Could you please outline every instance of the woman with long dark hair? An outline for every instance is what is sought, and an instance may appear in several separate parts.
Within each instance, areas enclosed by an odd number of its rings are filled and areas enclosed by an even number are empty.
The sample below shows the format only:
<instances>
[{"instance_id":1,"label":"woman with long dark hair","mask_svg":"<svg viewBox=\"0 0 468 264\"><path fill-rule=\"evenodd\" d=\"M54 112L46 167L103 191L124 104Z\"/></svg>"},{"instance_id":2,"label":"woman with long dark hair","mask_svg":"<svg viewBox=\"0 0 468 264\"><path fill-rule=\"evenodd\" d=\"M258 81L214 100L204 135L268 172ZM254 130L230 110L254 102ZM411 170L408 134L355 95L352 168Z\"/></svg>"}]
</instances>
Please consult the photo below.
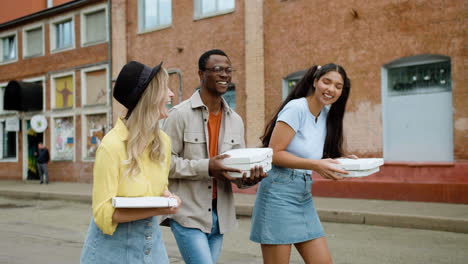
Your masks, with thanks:
<instances>
[{"instance_id":1,"label":"woman with long dark hair","mask_svg":"<svg viewBox=\"0 0 468 264\"><path fill-rule=\"evenodd\" d=\"M342 178L336 173L348 173L337 168L335 158L344 156L343 149L343 118L346 104L350 90L350 82L343 67L332 63L322 66L312 66L287 97L276 114L266 127L262 140L263 146L272 148L274 152L273 159L273 167L266 178L260 183L253 213L250 240L261 244L264 263L289 263L291 244L295 246L306 263L332 263L324 232L312 200L311 189L312 180L311 175L313 171L328 179L337 180Z\"/></svg>"}]
</instances>

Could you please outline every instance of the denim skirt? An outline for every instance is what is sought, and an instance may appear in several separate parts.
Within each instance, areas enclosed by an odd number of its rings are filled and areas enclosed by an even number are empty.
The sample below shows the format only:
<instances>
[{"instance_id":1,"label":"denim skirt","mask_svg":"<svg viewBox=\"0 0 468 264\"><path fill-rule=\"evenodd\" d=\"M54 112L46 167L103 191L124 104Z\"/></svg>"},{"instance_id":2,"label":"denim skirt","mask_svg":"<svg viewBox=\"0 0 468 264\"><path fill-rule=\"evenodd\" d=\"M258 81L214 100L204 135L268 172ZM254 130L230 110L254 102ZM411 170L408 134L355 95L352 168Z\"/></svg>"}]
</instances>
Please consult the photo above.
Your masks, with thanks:
<instances>
[{"instance_id":1,"label":"denim skirt","mask_svg":"<svg viewBox=\"0 0 468 264\"><path fill-rule=\"evenodd\" d=\"M161 230L159 226L157 216L144 219L125 223L118 224L117 228L113 235L106 235L99 229L92 218L89 227L87 235L83 248L80 261L81 264L105 264L109 263L121 264L132 264L136 263L153 264L166 264L170 262L163 242Z\"/></svg>"},{"instance_id":2,"label":"denim skirt","mask_svg":"<svg viewBox=\"0 0 468 264\"><path fill-rule=\"evenodd\" d=\"M268 173L268 177L262 180L258 188L252 218L250 240L263 244L291 244L298 243L322 237L325 235L314 205L311 192L312 180L310 174L303 170L290 169L274 166Z\"/></svg>"}]
</instances>

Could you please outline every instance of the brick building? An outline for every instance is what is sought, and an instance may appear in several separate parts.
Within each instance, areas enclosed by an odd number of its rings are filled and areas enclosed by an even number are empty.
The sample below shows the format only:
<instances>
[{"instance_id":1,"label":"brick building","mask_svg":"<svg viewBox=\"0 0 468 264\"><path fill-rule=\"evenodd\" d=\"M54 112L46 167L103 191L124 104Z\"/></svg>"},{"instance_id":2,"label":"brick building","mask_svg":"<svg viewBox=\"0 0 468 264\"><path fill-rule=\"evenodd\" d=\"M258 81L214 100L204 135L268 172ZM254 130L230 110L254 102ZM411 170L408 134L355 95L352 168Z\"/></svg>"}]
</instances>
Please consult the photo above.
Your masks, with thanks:
<instances>
[{"instance_id":1,"label":"brick building","mask_svg":"<svg viewBox=\"0 0 468 264\"><path fill-rule=\"evenodd\" d=\"M88 0L64 1L35 1L17 0L3 3L0 19L1 58L0 63L0 134L2 151L0 157L0 178L23 179L33 179L37 177L34 155L38 142L44 142L50 151L52 161L49 166L50 181L69 181L90 182L92 175L92 169L96 146L111 124L110 69L108 17L108 2ZM42 132L33 129L41 119L32 119L33 116L44 117L48 124L47 129ZM36 108L23 109L22 105L28 100L37 102ZM12 90L19 93L8 97ZM33 91L27 88L34 84ZM22 99L16 101L19 95Z\"/></svg>"},{"instance_id":2,"label":"brick building","mask_svg":"<svg viewBox=\"0 0 468 264\"><path fill-rule=\"evenodd\" d=\"M352 80L352 89L345 120L346 147L349 151L363 157L384 157L386 162L378 174L366 178L332 182L315 177L314 194L324 196L454 202L468 202L468 156L466 135L468 131L468 89L463 82L467 73L464 67L464 50L467 6L461 0L439 1L321 1L291 0L252 1L248 0L205 1L201 0L155 1L136 1L114 0L112 9L113 41L113 78L126 61L138 60L151 65L164 60L165 66L182 75L181 98L187 99L198 85L197 60L202 51L218 47L228 53L235 69L233 79L236 85L228 97L245 121L248 146L257 146L264 127L291 87L311 65L335 62L344 66ZM179 88L175 80L172 89Z\"/></svg>"},{"instance_id":3,"label":"brick building","mask_svg":"<svg viewBox=\"0 0 468 264\"><path fill-rule=\"evenodd\" d=\"M270 115L278 105L289 82L293 82L297 73L315 63L337 62L345 67L352 81L352 89L345 119L345 133L348 150L362 157L385 157L385 163L380 173L367 178L334 182L327 181L317 178L313 189L317 195L332 196L452 202L468 202L468 140L468 87L466 83L466 35L464 31L468 25L466 15L468 7L464 1L315 1L289 0L285 1L264 1L264 53L266 98L270 100L266 105L266 116Z\"/></svg>"},{"instance_id":4,"label":"brick building","mask_svg":"<svg viewBox=\"0 0 468 264\"><path fill-rule=\"evenodd\" d=\"M352 90L345 117L345 135L347 150L362 157L384 157L386 162L378 174L361 179L350 179L338 182L326 181L315 175L314 194L322 196L468 203L468 152L466 136L468 132L468 90L464 82L467 73L464 67L466 56L465 48L467 20L467 6L462 0L434 1L328 1L282 0L253 1L248 0L111 0L109 11L112 29L110 41L112 47L111 62L108 68L114 80L123 65L130 60L137 60L149 65L155 65L162 60L171 73L171 87L176 94L173 104L189 97L198 86L197 61L202 52L214 48L222 49L228 53L235 69L233 80L235 84L227 94L228 101L245 120L248 146L257 146L265 125L290 89L310 65L334 62L343 65L352 81ZM89 163L80 162L82 147L76 149L76 170L89 171ZM115 120L123 108L114 101L111 114L106 117ZM0 68L0 79L4 82L3 73L3 64ZM76 115L76 128L82 116ZM77 133L77 145L80 138ZM77 180L73 177L66 180Z\"/></svg>"}]
</instances>

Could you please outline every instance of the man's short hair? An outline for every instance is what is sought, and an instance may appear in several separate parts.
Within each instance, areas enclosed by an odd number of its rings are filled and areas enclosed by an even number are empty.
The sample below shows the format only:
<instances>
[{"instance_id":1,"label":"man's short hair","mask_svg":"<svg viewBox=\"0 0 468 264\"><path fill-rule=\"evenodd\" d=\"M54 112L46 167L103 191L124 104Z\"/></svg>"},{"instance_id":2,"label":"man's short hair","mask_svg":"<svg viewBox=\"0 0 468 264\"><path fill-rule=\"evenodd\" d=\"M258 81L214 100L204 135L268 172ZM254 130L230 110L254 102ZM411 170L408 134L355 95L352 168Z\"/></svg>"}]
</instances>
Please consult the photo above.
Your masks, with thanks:
<instances>
[{"instance_id":1,"label":"man's short hair","mask_svg":"<svg viewBox=\"0 0 468 264\"><path fill-rule=\"evenodd\" d=\"M206 70L206 64L208 60L211 55L219 55L227 57L229 59L228 55L223 51L219 49L213 49L208 51L207 51L200 56L198 64L199 68L199 70L203 71Z\"/></svg>"}]
</instances>

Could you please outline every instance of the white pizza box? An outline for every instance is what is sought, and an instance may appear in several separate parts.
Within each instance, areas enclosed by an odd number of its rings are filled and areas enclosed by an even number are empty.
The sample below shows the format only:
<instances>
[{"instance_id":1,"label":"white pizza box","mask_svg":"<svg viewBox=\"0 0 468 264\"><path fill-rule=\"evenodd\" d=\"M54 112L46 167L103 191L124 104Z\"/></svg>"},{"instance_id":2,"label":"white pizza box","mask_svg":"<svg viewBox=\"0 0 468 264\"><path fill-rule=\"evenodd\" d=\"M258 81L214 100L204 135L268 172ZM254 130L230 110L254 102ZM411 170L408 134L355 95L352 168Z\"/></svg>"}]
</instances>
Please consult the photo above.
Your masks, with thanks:
<instances>
[{"instance_id":1,"label":"white pizza box","mask_svg":"<svg viewBox=\"0 0 468 264\"><path fill-rule=\"evenodd\" d=\"M256 166L261 166L265 168L266 167L269 165L271 165L272 161L270 158L268 158L266 159L258 162L250 163L243 163L223 164L228 167L234 168L245 171L248 171Z\"/></svg>"},{"instance_id":2,"label":"white pizza box","mask_svg":"<svg viewBox=\"0 0 468 264\"><path fill-rule=\"evenodd\" d=\"M235 172L228 172L229 176L237 178L242 178L244 172L246 173L246 177L250 177L250 169L246 170L242 170L242 172L241 173ZM263 167L263 171L265 172L269 172L267 171L271 170L272 166L271 162L264 162L262 163L252 164L252 168L253 167L256 165L260 165ZM234 164L233 168L235 166Z\"/></svg>"},{"instance_id":3,"label":"white pizza box","mask_svg":"<svg viewBox=\"0 0 468 264\"><path fill-rule=\"evenodd\" d=\"M384 164L384 160L381 158L366 158L356 159L340 158L335 160L341 163L336 165L338 166L336 167L349 171L353 171L368 170L380 167Z\"/></svg>"},{"instance_id":4,"label":"white pizza box","mask_svg":"<svg viewBox=\"0 0 468 264\"><path fill-rule=\"evenodd\" d=\"M227 154L231 157L223 159L223 165L230 166L234 164L249 164L262 162L266 160L271 162L273 154L273 150L270 148L243 148L239 149L234 149L227 151L221 154Z\"/></svg>"},{"instance_id":5,"label":"white pizza box","mask_svg":"<svg viewBox=\"0 0 468 264\"><path fill-rule=\"evenodd\" d=\"M379 171L381 169L378 167L374 168L365 170L347 170L348 174L344 174L338 173L336 174L343 177L365 177L375 173Z\"/></svg>"},{"instance_id":6,"label":"white pizza box","mask_svg":"<svg viewBox=\"0 0 468 264\"><path fill-rule=\"evenodd\" d=\"M173 207L178 206L178 201L174 198L150 196L152 197L112 197L112 204L114 208L162 208Z\"/></svg>"}]
</instances>

